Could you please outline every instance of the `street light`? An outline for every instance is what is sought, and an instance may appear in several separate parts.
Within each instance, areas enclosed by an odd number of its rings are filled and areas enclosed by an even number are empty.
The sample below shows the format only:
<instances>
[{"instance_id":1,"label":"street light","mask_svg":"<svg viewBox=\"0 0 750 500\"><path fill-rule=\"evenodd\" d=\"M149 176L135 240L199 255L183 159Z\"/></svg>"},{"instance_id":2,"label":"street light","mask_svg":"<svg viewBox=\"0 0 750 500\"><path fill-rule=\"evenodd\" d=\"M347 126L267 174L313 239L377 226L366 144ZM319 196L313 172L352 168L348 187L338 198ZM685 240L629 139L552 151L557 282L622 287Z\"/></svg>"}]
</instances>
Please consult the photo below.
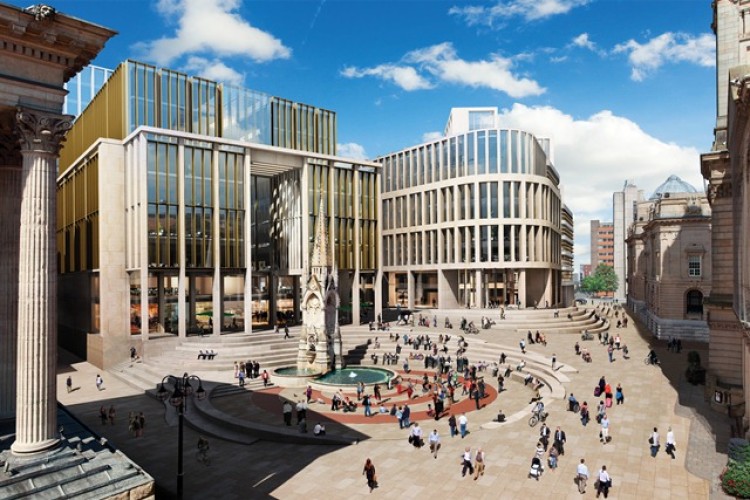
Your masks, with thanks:
<instances>
[{"instance_id":1,"label":"street light","mask_svg":"<svg viewBox=\"0 0 750 500\"><path fill-rule=\"evenodd\" d=\"M183 465L183 435L184 415L186 408L186 398L193 395L193 388L190 383L191 380L197 380L198 384L198 388L195 392L195 398L202 401L206 396L206 392L203 388L201 379L197 376L184 373L182 377L177 377L172 375L168 375L163 378L156 396L162 401L169 399L169 403L177 410L179 419L178 432L178 451L177 474L177 498L183 499L183 480L184 476ZM175 390L170 395L169 390L165 388L165 382L172 384Z\"/></svg>"}]
</instances>

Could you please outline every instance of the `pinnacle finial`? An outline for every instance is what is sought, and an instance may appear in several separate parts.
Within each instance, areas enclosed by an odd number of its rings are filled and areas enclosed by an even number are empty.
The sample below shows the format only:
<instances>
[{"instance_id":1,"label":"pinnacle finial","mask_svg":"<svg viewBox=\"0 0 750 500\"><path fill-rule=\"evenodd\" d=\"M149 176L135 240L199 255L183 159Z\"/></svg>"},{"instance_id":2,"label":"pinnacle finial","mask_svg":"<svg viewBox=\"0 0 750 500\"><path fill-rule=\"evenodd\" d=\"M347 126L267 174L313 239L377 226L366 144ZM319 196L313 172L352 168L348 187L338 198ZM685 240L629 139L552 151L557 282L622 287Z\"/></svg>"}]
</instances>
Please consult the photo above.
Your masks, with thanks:
<instances>
[{"instance_id":1,"label":"pinnacle finial","mask_svg":"<svg viewBox=\"0 0 750 500\"><path fill-rule=\"evenodd\" d=\"M327 268L329 264L328 241L328 237L324 199L321 197L317 220L315 230L315 236L311 266L316 267L323 267Z\"/></svg>"}]
</instances>

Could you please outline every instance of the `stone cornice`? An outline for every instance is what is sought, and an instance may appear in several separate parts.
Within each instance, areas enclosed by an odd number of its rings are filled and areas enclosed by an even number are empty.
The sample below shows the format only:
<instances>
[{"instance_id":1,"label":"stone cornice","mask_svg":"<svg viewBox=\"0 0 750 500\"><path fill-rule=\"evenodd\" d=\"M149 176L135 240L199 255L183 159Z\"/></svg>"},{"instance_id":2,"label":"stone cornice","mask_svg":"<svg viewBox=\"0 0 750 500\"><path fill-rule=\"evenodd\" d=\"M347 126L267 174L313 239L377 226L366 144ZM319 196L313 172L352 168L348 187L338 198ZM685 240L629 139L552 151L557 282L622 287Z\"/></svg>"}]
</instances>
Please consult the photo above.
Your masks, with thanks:
<instances>
[{"instance_id":1,"label":"stone cornice","mask_svg":"<svg viewBox=\"0 0 750 500\"><path fill-rule=\"evenodd\" d=\"M5 53L12 56L28 58L39 63L64 66L64 82L75 75L99 53L108 39L115 35L115 31L80 20L54 11L51 7L38 5L24 10L8 5L0 4L0 54Z\"/></svg>"}]
</instances>

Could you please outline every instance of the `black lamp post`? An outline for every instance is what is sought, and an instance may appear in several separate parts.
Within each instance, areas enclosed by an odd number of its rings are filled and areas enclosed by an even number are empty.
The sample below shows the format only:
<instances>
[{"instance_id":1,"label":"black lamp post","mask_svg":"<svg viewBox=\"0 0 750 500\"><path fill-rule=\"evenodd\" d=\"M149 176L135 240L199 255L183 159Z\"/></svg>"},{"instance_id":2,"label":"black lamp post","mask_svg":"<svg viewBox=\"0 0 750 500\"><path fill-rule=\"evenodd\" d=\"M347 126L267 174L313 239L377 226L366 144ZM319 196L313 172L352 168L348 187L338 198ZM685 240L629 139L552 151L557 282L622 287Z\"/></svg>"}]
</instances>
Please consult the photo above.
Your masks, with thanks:
<instances>
[{"instance_id":1,"label":"black lamp post","mask_svg":"<svg viewBox=\"0 0 750 500\"><path fill-rule=\"evenodd\" d=\"M191 380L196 380L198 384L198 388L195 392L195 397L199 400L203 400L206 396L206 391L203 389L201 379L197 376L184 373L182 377L177 377L172 375L168 375L163 378L157 393L158 398L162 401L169 399L170 404L177 409L179 419L178 432L178 451L177 474L177 498L183 499L183 480L184 476L183 463L183 437L184 415L186 408L186 398L193 395L193 388L190 383ZM169 390L164 387L165 382L170 383L174 386L174 390L170 395Z\"/></svg>"}]
</instances>

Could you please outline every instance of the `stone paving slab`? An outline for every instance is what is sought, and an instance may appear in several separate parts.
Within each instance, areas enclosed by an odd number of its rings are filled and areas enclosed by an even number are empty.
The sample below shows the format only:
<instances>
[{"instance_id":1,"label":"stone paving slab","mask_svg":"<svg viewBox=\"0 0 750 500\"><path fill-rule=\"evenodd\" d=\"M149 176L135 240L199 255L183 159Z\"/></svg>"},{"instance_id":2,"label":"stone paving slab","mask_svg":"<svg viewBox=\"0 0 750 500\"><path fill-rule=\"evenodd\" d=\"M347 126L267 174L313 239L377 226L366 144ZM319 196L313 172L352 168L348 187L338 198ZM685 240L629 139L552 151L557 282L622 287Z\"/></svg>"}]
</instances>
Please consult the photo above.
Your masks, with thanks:
<instances>
[{"instance_id":1,"label":"stone paving slab","mask_svg":"<svg viewBox=\"0 0 750 500\"><path fill-rule=\"evenodd\" d=\"M375 497L390 498L519 498L530 495L542 498L581 498L573 481L578 460L585 457L592 475L605 463L614 478L613 498L718 498L709 481L688 471L687 462L692 459L693 446L701 446L703 476L717 477L727 458L708 437L724 426L723 416L699 409L699 416L683 409L685 387L679 376L686 363L686 348L681 355L667 353L657 347L664 362L662 367L645 366L642 361L654 339L632 321L627 329L617 330L630 349L631 359L625 360L618 351L615 362L608 364L605 348L594 342L586 342L593 355L593 363L584 363L574 354L573 345L581 337L569 334L548 335L548 346L528 345L528 350L545 359L555 352L560 363L575 368L565 388L595 407L592 389L602 374L612 385L623 384L626 404L610 408L612 443L602 446L594 420L584 428L575 414L563 410L564 401L551 402L549 425L553 430L559 424L567 433L566 451L557 470L546 470L539 482L527 477L539 431L521 420L495 429L481 429L478 424L484 410L489 418L495 407L480 410L470 417L470 434L464 439L449 437L445 419L436 424L444 443L436 460L426 449L416 450L406 442L406 432L396 426L378 425L378 435L351 446L306 446L260 441L248 446L211 440L211 466L203 466L194 458L198 434L192 429L185 429L186 498L329 498ZM85 422L99 431L154 476L164 498L174 491L177 431L164 421L164 409L160 403L115 380L105 380L106 391L97 391L94 385L95 367L62 357L58 376L59 400ZM460 474L460 454L465 446L485 448L488 463L485 475L476 481ZM675 432L678 450L676 461L661 452L655 459L649 456L647 438L652 427L657 425L663 435L670 424ZM129 411L146 411L147 427L143 438L129 437L125 417ZM370 494L361 471L365 458L374 460L381 486ZM98 421L99 405L115 405L123 419L114 426L102 426ZM64 380L71 372L77 391L66 394ZM200 374L215 382L228 382L226 373ZM711 427L697 444L692 436L707 425ZM592 479L584 497L594 497ZM706 403L691 398L688 402L696 407ZM241 394L220 399L242 401ZM516 337L506 337L502 341L512 345ZM504 392L495 404L503 404Z\"/></svg>"}]
</instances>

